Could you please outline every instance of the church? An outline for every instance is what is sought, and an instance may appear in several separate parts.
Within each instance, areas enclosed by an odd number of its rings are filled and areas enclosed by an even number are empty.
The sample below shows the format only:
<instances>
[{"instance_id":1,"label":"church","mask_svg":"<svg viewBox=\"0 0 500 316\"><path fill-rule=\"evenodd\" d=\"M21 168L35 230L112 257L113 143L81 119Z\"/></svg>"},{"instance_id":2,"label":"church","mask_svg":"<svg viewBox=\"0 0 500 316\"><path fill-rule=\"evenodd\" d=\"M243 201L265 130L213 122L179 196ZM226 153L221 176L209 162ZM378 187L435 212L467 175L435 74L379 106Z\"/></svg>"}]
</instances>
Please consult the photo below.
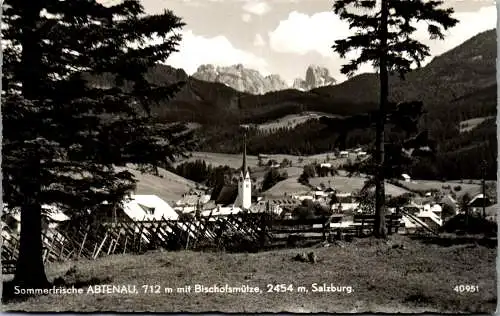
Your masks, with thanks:
<instances>
[{"instance_id":1,"label":"church","mask_svg":"<svg viewBox=\"0 0 500 316\"><path fill-rule=\"evenodd\" d=\"M228 184L219 189L215 188L211 198L216 204L224 207L231 206L237 207L246 210L250 209L253 201L255 197L252 196L252 181L249 169L247 165L246 140L246 135L243 143L242 166L239 173L237 184Z\"/></svg>"}]
</instances>

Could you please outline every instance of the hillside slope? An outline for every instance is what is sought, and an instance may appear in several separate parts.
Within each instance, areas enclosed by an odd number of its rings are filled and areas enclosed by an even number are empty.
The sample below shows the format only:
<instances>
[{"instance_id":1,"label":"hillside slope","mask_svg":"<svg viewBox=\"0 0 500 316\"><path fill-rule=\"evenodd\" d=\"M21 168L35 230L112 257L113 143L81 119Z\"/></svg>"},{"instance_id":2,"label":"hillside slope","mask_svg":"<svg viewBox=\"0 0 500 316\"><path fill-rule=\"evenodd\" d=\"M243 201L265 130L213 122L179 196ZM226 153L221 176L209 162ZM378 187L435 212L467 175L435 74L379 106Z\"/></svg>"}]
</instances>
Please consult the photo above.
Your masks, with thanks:
<instances>
[{"instance_id":1,"label":"hillside slope","mask_svg":"<svg viewBox=\"0 0 500 316\"><path fill-rule=\"evenodd\" d=\"M168 171L161 168L159 168L159 176L142 173L134 168L131 165L126 168L122 167L117 167L118 171L126 170L132 173L137 180L138 180L135 192L133 193L137 194L156 195L165 201L171 203L180 199L181 199L183 194L193 189L199 188L199 184Z\"/></svg>"},{"instance_id":2,"label":"hillside slope","mask_svg":"<svg viewBox=\"0 0 500 316\"><path fill-rule=\"evenodd\" d=\"M390 96L395 101L421 100L427 105L445 105L450 101L485 88L496 85L496 30L488 30L475 36L458 46L435 58L424 67L415 70L408 74L405 81L395 76L391 77L390 84ZM319 88L311 91L318 94L328 96L337 101L341 101L346 98L357 103L378 102L379 85L377 74L361 74L338 85Z\"/></svg>"}]
</instances>

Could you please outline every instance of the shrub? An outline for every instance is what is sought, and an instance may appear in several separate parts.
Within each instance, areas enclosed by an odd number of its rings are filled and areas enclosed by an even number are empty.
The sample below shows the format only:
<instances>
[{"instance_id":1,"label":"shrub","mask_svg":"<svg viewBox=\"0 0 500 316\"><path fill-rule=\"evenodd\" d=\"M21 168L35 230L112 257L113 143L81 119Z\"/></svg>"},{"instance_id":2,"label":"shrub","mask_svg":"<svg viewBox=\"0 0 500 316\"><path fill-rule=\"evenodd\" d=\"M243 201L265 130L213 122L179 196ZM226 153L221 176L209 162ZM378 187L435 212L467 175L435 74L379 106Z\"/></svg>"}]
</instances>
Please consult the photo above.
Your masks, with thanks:
<instances>
[{"instance_id":1,"label":"shrub","mask_svg":"<svg viewBox=\"0 0 500 316\"><path fill-rule=\"evenodd\" d=\"M453 217L443 224L442 231L450 233L456 233L461 232L471 234L484 234L488 236L496 236L497 232L497 227L496 223L480 217L474 216L467 216L463 213Z\"/></svg>"},{"instance_id":2,"label":"shrub","mask_svg":"<svg viewBox=\"0 0 500 316\"><path fill-rule=\"evenodd\" d=\"M459 185L457 186L456 186L452 189L455 189L453 190L457 192L461 190L462 189L460 185Z\"/></svg>"},{"instance_id":3,"label":"shrub","mask_svg":"<svg viewBox=\"0 0 500 316\"><path fill-rule=\"evenodd\" d=\"M267 190L273 186L277 183L288 178L288 176L286 172L281 173L281 172L276 169L270 169L265 175L262 184L262 189L263 191Z\"/></svg>"}]
</instances>

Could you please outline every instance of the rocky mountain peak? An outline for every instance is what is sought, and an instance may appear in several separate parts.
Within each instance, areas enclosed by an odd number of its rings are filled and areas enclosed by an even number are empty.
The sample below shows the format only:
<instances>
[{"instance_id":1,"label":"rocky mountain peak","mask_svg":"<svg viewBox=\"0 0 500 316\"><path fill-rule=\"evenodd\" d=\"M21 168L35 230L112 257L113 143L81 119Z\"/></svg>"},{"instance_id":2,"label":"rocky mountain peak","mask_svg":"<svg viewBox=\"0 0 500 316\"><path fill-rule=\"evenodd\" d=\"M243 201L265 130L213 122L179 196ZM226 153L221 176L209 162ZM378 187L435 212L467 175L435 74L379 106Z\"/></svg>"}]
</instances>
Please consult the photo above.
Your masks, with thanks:
<instances>
[{"instance_id":1,"label":"rocky mountain peak","mask_svg":"<svg viewBox=\"0 0 500 316\"><path fill-rule=\"evenodd\" d=\"M274 74L263 77L257 70L246 68L241 64L237 64L231 66L217 67L210 65L205 65L199 66L197 71L193 75L194 78L201 80L222 83L239 91L255 94L264 94L268 92L286 89L289 88L284 81L279 75Z\"/></svg>"},{"instance_id":2,"label":"rocky mountain peak","mask_svg":"<svg viewBox=\"0 0 500 316\"><path fill-rule=\"evenodd\" d=\"M293 88L300 90L308 90L331 85L335 85L336 81L330 74L329 70L325 67L320 66L316 65L311 65L307 68L306 73L305 80L300 78L295 79L293 86Z\"/></svg>"}]
</instances>

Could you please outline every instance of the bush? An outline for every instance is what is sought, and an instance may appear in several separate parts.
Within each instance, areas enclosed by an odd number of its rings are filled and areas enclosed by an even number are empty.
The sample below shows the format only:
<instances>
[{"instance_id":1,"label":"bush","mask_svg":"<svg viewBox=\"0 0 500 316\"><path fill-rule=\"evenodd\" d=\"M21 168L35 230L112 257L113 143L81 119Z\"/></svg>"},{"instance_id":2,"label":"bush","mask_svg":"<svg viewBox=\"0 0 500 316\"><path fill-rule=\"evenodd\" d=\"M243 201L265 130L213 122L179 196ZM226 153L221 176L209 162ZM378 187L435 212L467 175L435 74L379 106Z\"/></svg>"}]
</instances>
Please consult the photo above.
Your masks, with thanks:
<instances>
[{"instance_id":1,"label":"bush","mask_svg":"<svg viewBox=\"0 0 500 316\"><path fill-rule=\"evenodd\" d=\"M300 183L305 185L309 184L309 179L316 176L316 171L314 165L307 165L303 167L303 172L301 175L298 180L299 182Z\"/></svg>"},{"instance_id":2,"label":"bush","mask_svg":"<svg viewBox=\"0 0 500 316\"><path fill-rule=\"evenodd\" d=\"M468 217L464 214L460 214L453 217L446 222L444 224L441 229L445 232L452 233L459 233L459 232L471 234L484 234L487 236L497 236L497 225L496 223L477 216L468 216Z\"/></svg>"},{"instance_id":3,"label":"bush","mask_svg":"<svg viewBox=\"0 0 500 316\"><path fill-rule=\"evenodd\" d=\"M265 191L272 187L273 186L277 183L288 178L288 174L285 172L282 173L276 169L270 169L265 175L262 184L262 190Z\"/></svg>"},{"instance_id":4,"label":"bush","mask_svg":"<svg viewBox=\"0 0 500 316\"><path fill-rule=\"evenodd\" d=\"M463 188L459 185L457 186L456 186L452 189L454 189L454 191L458 192Z\"/></svg>"},{"instance_id":5,"label":"bush","mask_svg":"<svg viewBox=\"0 0 500 316\"><path fill-rule=\"evenodd\" d=\"M292 215L297 218L302 219L313 218L323 216L331 216L331 211L329 207L320 204L311 200L304 200L301 206L299 206L292 211Z\"/></svg>"}]
</instances>

